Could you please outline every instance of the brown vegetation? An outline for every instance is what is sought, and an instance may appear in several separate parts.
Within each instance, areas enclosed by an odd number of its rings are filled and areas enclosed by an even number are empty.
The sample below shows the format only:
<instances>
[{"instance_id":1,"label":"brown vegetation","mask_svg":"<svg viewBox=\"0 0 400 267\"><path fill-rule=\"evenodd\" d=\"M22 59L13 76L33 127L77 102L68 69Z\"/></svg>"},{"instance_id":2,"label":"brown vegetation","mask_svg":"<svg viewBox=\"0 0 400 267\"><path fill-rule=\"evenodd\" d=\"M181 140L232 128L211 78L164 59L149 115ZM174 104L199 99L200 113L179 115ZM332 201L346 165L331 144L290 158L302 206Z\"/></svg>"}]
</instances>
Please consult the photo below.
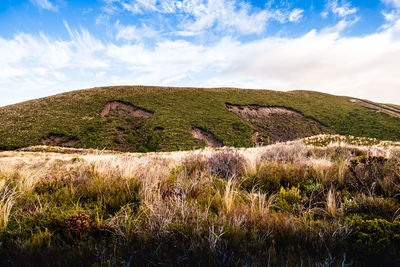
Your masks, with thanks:
<instances>
[{"instance_id":1,"label":"brown vegetation","mask_svg":"<svg viewBox=\"0 0 400 267\"><path fill-rule=\"evenodd\" d=\"M66 137L62 135L50 134L48 136L44 137L40 140L40 144L48 146L52 146L69 147L73 147L77 144L78 140L75 138L70 138L66 139Z\"/></svg>"},{"instance_id":2,"label":"brown vegetation","mask_svg":"<svg viewBox=\"0 0 400 267\"><path fill-rule=\"evenodd\" d=\"M328 128L323 125L314 119L308 118L296 111L281 107L264 107L251 105L243 106L226 104L227 108L246 122L253 126L255 129L253 136L256 145L264 145L279 142L283 142L329 132Z\"/></svg>"},{"instance_id":3,"label":"brown vegetation","mask_svg":"<svg viewBox=\"0 0 400 267\"><path fill-rule=\"evenodd\" d=\"M125 116L126 113L133 117L138 118L146 119L150 118L153 114L153 113L143 109L136 107L132 104L120 101L109 101L104 107L100 113L101 117L111 116L115 116L117 117L121 116Z\"/></svg>"},{"instance_id":4,"label":"brown vegetation","mask_svg":"<svg viewBox=\"0 0 400 267\"><path fill-rule=\"evenodd\" d=\"M14 151L0 153L0 265L46 265L49 261L54 266L79 265L126 265L141 266L155 263L159 265L250 266L295 266L302 262L305 266L340 266L350 264L354 266L396 266L400 261L399 249L400 221L400 149L393 143L375 143L356 147L354 137L320 136L313 138L248 149L209 148L205 150L140 154L60 148L58 154L53 146L48 153L43 146L40 152ZM327 139L334 142L321 146Z\"/></svg>"}]
</instances>

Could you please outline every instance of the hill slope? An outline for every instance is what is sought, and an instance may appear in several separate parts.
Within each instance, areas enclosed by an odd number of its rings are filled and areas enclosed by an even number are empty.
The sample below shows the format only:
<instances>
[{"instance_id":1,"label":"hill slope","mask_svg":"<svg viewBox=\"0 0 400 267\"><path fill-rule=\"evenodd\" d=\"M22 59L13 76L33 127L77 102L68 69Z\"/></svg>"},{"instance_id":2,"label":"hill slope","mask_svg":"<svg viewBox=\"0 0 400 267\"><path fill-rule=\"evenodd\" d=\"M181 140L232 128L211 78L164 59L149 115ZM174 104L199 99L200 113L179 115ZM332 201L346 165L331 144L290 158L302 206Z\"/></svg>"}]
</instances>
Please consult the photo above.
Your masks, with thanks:
<instances>
[{"instance_id":1,"label":"hill slope","mask_svg":"<svg viewBox=\"0 0 400 267\"><path fill-rule=\"evenodd\" d=\"M106 87L75 91L25 102L0 108L0 149L7 150L41 144L73 147L109 149L125 151L168 151L203 147L209 144L244 147L289 140L324 133L333 133L398 141L400 137L400 118L371 109L358 102L352 102L350 98L308 91L281 92L265 90L252 90L225 88L210 89L131 86Z\"/></svg>"}]
</instances>

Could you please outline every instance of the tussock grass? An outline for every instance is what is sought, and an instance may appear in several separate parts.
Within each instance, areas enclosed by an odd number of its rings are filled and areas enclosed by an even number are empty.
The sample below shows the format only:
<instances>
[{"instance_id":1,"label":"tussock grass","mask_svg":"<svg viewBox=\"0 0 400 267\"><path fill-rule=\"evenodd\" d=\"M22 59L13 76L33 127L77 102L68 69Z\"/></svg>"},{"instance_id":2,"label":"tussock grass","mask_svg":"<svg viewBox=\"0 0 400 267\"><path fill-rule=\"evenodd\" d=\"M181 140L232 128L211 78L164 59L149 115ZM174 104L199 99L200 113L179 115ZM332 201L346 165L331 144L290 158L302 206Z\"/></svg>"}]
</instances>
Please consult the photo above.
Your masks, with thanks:
<instances>
[{"instance_id":1,"label":"tussock grass","mask_svg":"<svg viewBox=\"0 0 400 267\"><path fill-rule=\"evenodd\" d=\"M32 265L41 265L51 262L52 266L79 265L125 265L129 266L156 265L208 265L295 266L300 263L309 266L335 266L349 263L355 266L380 265L396 265L400 260L399 243L395 236L399 235L400 185L400 149L394 144L357 146L353 143L333 141L325 146L310 144L310 140L321 140L317 137L263 147L237 149L229 148L142 154L84 150L58 153L44 149L39 152L16 151L0 153L0 264L24 265L27 261Z\"/></svg>"}]
</instances>

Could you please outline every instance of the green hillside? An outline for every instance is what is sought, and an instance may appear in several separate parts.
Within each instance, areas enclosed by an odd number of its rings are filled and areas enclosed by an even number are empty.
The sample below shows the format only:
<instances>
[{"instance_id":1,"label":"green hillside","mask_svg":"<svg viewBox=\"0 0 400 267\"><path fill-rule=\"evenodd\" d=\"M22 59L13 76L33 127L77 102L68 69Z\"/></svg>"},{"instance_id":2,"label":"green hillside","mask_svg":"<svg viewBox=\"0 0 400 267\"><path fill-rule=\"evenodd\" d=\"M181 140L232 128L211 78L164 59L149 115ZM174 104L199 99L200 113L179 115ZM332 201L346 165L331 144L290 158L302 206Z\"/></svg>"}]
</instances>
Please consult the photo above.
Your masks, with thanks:
<instances>
[{"instance_id":1,"label":"green hillside","mask_svg":"<svg viewBox=\"0 0 400 267\"><path fill-rule=\"evenodd\" d=\"M297 137L302 137L325 132L400 141L400 118L372 110L359 103L352 103L349 98L308 91L276 92L278 91L223 88L210 89L131 86L118 87L106 87L75 91L25 102L0 108L0 150L7 150L41 144L129 151L166 151L198 148L207 145L204 140L196 139L192 133L193 129L200 129L220 143L227 146L249 147L261 142L265 144ZM235 106L238 110L259 111L258 115L262 114L260 107L285 107L287 112L278 111L261 122L278 125L273 129L268 125L261 125L259 120L252 123L252 117L242 118L230 110L230 106ZM308 127L299 126L305 123L310 123ZM270 139L270 134L273 130L274 137ZM260 131L255 138L255 131Z\"/></svg>"}]
</instances>

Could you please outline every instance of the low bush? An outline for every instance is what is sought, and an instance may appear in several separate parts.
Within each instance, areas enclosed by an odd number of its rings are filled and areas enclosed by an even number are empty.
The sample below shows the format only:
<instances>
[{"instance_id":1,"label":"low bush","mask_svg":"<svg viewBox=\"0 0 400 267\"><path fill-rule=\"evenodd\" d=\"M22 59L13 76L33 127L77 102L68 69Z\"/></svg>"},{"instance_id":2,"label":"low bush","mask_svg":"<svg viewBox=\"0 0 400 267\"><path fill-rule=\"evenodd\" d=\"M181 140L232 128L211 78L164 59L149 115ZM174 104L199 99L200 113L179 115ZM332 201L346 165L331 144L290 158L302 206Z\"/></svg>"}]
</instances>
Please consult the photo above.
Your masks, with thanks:
<instances>
[{"instance_id":1,"label":"low bush","mask_svg":"<svg viewBox=\"0 0 400 267\"><path fill-rule=\"evenodd\" d=\"M373 218L383 219L391 221L395 218L400 206L394 199L390 199L379 197L372 197L361 194L350 200L344 202L343 206L343 210L346 216L360 216L364 218L375 219Z\"/></svg>"},{"instance_id":2,"label":"low bush","mask_svg":"<svg viewBox=\"0 0 400 267\"><path fill-rule=\"evenodd\" d=\"M367 194L371 197L375 195L376 188L378 184L378 181L382 179L384 174L383 170L387 161L384 157L366 156L358 156L360 157L353 158L350 162L349 170L351 171L353 178L350 182L354 188Z\"/></svg>"},{"instance_id":3,"label":"low bush","mask_svg":"<svg viewBox=\"0 0 400 267\"><path fill-rule=\"evenodd\" d=\"M363 219L359 217L346 220L354 232L349 240L352 256L359 261L365 266L398 266L400 263L400 222L396 221L392 222L382 219Z\"/></svg>"},{"instance_id":4,"label":"low bush","mask_svg":"<svg viewBox=\"0 0 400 267\"><path fill-rule=\"evenodd\" d=\"M284 211L292 211L298 209L299 207L300 202L302 198L300 194L300 191L298 187L291 186L293 187L289 188L291 189L282 187L281 188L277 197L278 205L279 208Z\"/></svg>"},{"instance_id":5,"label":"low bush","mask_svg":"<svg viewBox=\"0 0 400 267\"><path fill-rule=\"evenodd\" d=\"M244 170L245 160L243 156L238 152L234 150L230 149L225 149L220 151L213 154L208 160L208 164L210 168L211 173L225 179L230 179L230 178L239 176Z\"/></svg>"}]
</instances>

